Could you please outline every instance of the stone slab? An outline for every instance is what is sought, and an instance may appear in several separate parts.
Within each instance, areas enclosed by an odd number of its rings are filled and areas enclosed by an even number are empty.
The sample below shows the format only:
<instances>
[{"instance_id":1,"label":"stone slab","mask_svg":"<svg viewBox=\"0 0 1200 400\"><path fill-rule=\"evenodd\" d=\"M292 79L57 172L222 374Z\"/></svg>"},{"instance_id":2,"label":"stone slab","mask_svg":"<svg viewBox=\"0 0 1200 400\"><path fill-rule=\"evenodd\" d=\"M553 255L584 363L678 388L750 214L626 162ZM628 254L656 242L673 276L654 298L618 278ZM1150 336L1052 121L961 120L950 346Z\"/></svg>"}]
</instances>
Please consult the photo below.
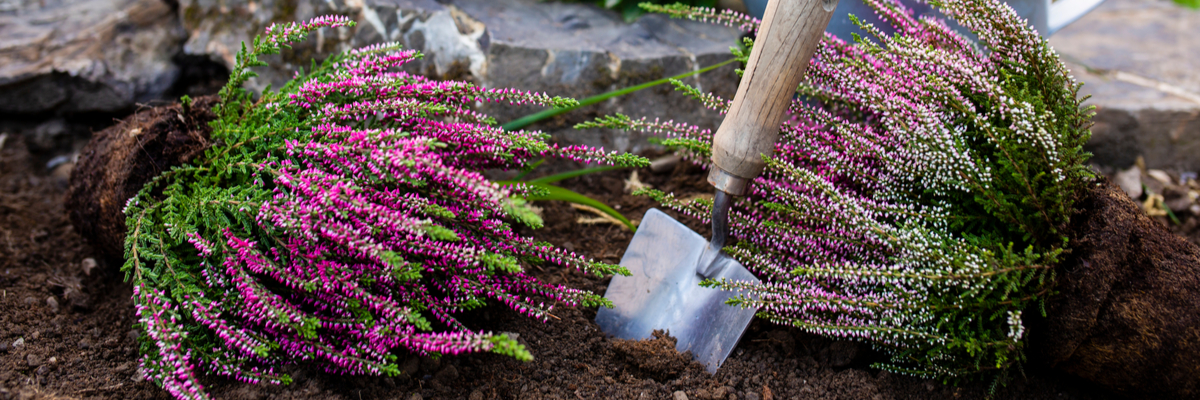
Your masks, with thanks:
<instances>
[{"instance_id":1,"label":"stone slab","mask_svg":"<svg viewBox=\"0 0 1200 400\"><path fill-rule=\"evenodd\" d=\"M1200 11L1184 8L1166 0L1107 0L1095 10L1054 35L1050 41L1077 78L1085 83L1082 92L1092 96L1089 103L1097 106L1093 138L1087 149L1095 154L1094 163L1106 167L1124 169L1133 164L1139 155L1143 156L1148 167L1186 171L1200 171Z\"/></svg>"},{"instance_id":2,"label":"stone slab","mask_svg":"<svg viewBox=\"0 0 1200 400\"><path fill-rule=\"evenodd\" d=\"M41 114L59 112L111 112L131 109L135 103L158 98L171 87L179 73L179 68L172 60L183 38L183 33L170 6L162 0L6 0L0 4L0 113Z\"/></svg>"}]
</instances>

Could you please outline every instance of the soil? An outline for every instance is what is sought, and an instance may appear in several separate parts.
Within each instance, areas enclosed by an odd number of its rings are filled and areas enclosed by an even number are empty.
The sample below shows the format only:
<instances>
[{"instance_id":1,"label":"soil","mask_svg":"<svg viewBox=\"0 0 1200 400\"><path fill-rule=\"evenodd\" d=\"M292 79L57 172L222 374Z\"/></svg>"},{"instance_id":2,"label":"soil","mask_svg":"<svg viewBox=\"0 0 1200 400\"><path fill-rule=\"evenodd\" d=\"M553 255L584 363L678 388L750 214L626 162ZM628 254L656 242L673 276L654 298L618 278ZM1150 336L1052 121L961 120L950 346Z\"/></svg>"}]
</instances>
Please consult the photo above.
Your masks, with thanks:
<instances>
[{"instance_id":1,"label":"soil","mask_svg":"<svg viewBox=\"0 0 1200 400\"><path fill-rule=\"evenodd\" d=\"M188 108L177 104L140 110L122 121L97 133L79 155L79 163L74 170L66 198L66 205L71 221L82 235L91 238L90 242L98 253L108 258L120 258L123 253L123 240L126 230L123 210L126 201L132 197L149 181L170 167L187 163L210 146L208 123L216 118L211 108L218 102L217 96L205 96L194 100Z\"/></svg>"},{"instance_id":2,"label":"soil","mask_svg":"<svg viewBox=\"0 0 1200 400\"><path fill-rule=\"evenodd\" d=\"M1103 179L1092 184L1088 195L1078 205L1081 212L1072 218L1072 254L1059 268L1056 290L1060 293L1046 302L1046 313L1051 316L1031 340L1044 362L1075 375L1097 381L1118 391L1134 393L1146 398L1197 398L1200 394L1200 345L1200 293L1200 247L1173 233L1147 214L1119 187Z\"/></svg>"},{"instance_id":3,"label":"soil","mask_svg":"<svg viewBox=\"0 0 1200 400\"><path fill-rule=\"evenodd\" d=\"M463 320L475 329L514 333L536 357L529 363L489 354L464 355L430 359L411 356L402 361L404 375L395 377L357 377L325 374L312 364L289 367L295 382L288 386L250 385L212 376L203 379L213 399L590 399L679 398L679 392L691 399L985 399L989 382L976 382L957 387L871 369L868 365L882 356L859 344L831 340L759 320L753 322L738 347L715 376L673 349L673 339L663 336L642 343L608 339L592 321L596 309L555 307L557 319L545 324L518 315L498 305L465 314ZM50 175L35 167L20 137L9 137L0 154L0 399L59 398L167 399L167 393L139 377L130 289L118 271L120 260L106 259L89 247L70 225L62 201L68 185L65 173ZM608 262L618 262L633 233L613 224L583 225L575 220L590 216L563 203L542 202L546 228L522 232ZM1056 371L1027 367L1022 375L996 391L996 399L1119 399L1094 385ZM563 181L564 185L614 206L634 220L640 218L653 202L623 191L630 171L612 171ZM648 170L637 170L642 182L684 196L709 194L700 169L682 162L672 173L654 174ZM603 293L607 280L555 267L532 270L541 279ZM693 220L669 213L701 233L708 230Z\"/></svg>"}]
</instances>

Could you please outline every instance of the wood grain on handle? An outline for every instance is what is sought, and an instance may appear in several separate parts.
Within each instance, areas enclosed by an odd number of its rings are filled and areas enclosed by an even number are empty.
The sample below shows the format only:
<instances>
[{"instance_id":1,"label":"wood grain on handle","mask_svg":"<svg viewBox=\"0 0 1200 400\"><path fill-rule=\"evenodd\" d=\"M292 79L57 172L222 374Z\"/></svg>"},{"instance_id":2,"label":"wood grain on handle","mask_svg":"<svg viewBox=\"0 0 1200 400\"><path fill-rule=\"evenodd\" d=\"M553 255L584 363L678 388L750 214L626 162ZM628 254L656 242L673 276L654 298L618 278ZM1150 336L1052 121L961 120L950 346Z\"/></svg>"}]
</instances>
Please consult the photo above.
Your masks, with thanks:
<instances>
[{"instance_id":1,"label":"wood grain on handle","mask_svg":"<svg viewBox=\"0 0 1200 400\"><path fill-rule=\"evenodd\" d=\"M761 155L772 155L780 126L786 117L788 108L833 13L837 0L771 0L768 5L738 90L726 116L714 137L712 162L721 170L741 178L753 179L761 173L765 165Z\"/></svg>"}]
</instances>

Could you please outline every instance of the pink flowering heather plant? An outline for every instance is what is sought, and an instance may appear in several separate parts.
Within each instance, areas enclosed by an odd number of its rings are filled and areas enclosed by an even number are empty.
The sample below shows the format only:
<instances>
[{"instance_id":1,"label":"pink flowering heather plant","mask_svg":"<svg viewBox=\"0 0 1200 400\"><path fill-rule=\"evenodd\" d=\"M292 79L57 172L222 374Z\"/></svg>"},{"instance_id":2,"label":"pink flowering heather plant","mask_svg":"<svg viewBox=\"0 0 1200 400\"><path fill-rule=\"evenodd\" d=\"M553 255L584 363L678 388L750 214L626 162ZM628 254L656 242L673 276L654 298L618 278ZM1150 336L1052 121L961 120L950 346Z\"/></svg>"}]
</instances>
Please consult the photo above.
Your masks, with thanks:
<instances>
[{"instance_id":1,"label":"pink flowering heather plant","mask_svg":"<svg viewBox=\"0 0 1200 400\"><path fill-rule=\"evenodd\" d=\"M893 356L877 366L891 371L945 379L994 372L1001 378L1009 367L1024 361L1025 319L1051 293L1054 267L1067 246L1066 231L1074 201L1090 178L1081 147L1089 137L1090 110L1081 107L1078 85L1047 43L1006 5L998 0L949 0L932 3L980 38L978 44L965 39L937 18L915 19L903 6L890 0L865 0L899 31L894 37L860 24L877 42L826 37L814 57L792 107L794 118L781 126L781 136L764 174L753 183L750 195L735 202L730 218L737 243L724 249L763 279L760 285L731 281L710 281L705 284L726 289L747 289L752 294L732 300L733 305L758 308L762 318L824 335L869 343ZM632 119L619 115L583 125L655 131L698 163L708 161L712 131L678 123ZM755 21L727 12L676 6L650 8L680 16L758 29ZM700 219L709 218L710 201L679 201L670 194L644 191L666 205ZM729 102L676 82L677 87L714 110L725 111Z\"/></svg>"},{"instance_id":2,"label":"pink flowering heather plant","mask_svg":"<svg viewBox=\"0 0 1200 400\"><path fill-rule=\"evenodd\" d=\"M487 89L463 82L439 82L401 72L395 68L421 55L394 44L375 45L331 57L308 75L302 71L280 91L266 90L257 101L241 88L261 54L271 54L315 29L353 25L344 17L321 17L308 22L272 26L248 48L243 47L216 111L211 147L193 164L170 169L145 186L127 205L126 272L133 283L142 341L142 371L178 399L207 398L196 374L208 371L249 382L288 383L278 367L295 362L317 363L332 373L399 375L396 352L432 355L488 351L528 360L532 355L510 337L472 330L453 316L494 299L529 317L547 320L554 305L583 306L609 305L602 297L580 290L546 284L522 272L528 264L553 263L600 275L625 272L621 267L597 262L515 234L507 220L538 227L542 221L525 206L522 197L538 190L532 187L502 187L475 171L491 168L518 170L546 156L631 166L646 164L645 159L582 147L557 147L539 132L505 132L491 118L471 110L477 102L490 101L565 106L573 101L507 89Z\"/></svg>"}]
</instances>

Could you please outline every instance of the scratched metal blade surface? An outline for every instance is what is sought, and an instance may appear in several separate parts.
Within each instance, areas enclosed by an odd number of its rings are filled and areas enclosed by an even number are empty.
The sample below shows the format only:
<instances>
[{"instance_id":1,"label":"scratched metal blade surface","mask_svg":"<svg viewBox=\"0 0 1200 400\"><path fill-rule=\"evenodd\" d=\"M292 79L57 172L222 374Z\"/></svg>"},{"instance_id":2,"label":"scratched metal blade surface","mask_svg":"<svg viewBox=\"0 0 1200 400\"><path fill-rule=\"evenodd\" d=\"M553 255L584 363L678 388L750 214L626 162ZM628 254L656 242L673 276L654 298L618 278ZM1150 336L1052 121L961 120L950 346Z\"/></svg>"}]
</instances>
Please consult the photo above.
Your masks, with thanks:
<instances>
[{"instance_id":1,"label":"scratched metal blade surface","mask_svg":"<svg viewBox=\"0 0 1200 400\"><path fill-rule=\"evenodd\" d=\"M725 301L738 293L700 287L696 263L708 244L703 237L657 209L651 209L646 213L620 263L631 272L631 276L614 276L604 296L614 304L613 308L600 308L595 321L607 334L624 339L648 339L654 329L667 330L677 341L676 349L681 352L691 351L697 360L705 365L710 373L714 373L737 344L757 310L726 305ZM723 252L716 261L727 265L717 277L758 283L759 279Z\"/></svg>"}]
</instances>

